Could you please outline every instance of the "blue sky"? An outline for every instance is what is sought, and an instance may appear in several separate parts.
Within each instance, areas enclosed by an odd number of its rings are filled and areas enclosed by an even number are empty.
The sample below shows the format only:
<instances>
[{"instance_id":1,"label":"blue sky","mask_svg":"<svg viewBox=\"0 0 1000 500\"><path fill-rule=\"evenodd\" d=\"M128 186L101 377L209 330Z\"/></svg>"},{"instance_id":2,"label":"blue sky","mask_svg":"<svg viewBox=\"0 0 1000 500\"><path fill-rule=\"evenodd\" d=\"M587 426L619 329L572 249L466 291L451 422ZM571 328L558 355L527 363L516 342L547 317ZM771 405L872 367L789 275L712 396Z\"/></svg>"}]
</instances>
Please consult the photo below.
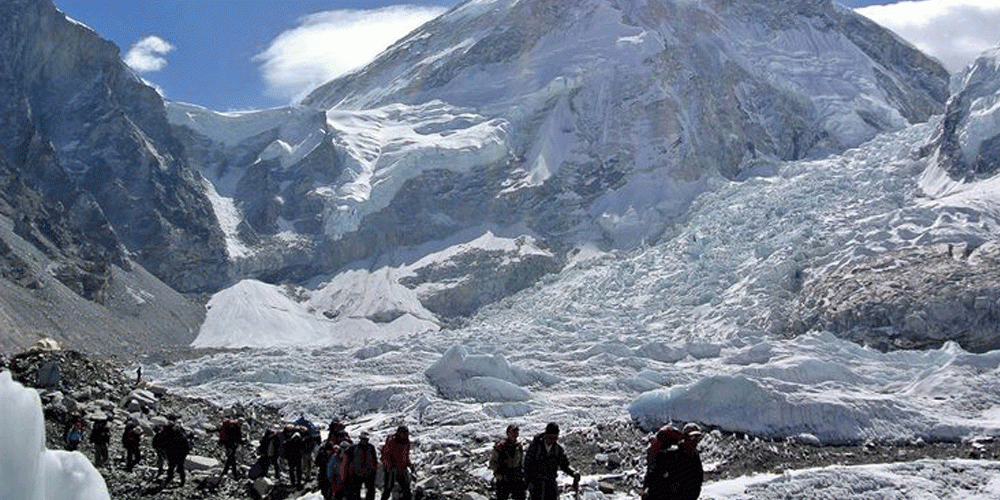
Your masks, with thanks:
<instances>
[{"instance_id":1,"label":"blue sky","mask_svg":"<svg viewBox=\"0 0 1000 500\"><path fill-rule=\"evenodd\" d=\"M221 111L253 109L284 105L299 99L311 88L361 64L408 31L459 3L459 0L409 0L404 6L393 0L55 0L60 9L118 45L126 62L170 99L195 103ZM843 4L853 8L876 5L860 11L896 31L922 49L944 61L952 70L961 67L982 49L1000 44L995 28L1000 22L1000 0L923 0L900 2L889 0L839 0Z\"/></svg>"}]
</instances>

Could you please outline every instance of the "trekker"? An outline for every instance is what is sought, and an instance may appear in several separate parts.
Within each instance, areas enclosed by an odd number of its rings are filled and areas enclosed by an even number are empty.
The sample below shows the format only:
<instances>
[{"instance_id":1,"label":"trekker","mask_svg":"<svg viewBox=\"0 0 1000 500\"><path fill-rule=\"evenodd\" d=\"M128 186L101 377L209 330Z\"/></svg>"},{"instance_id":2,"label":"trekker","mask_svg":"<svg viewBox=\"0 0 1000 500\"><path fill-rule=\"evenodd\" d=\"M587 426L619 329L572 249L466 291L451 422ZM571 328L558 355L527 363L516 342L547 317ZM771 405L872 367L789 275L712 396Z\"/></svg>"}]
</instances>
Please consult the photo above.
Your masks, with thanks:
<instances>
[{"instance_id":1,"label":"trekker","mask_svg":"<svg viewBox=\"0 0 1000 500\"><path fill-rule=\"evenodd\" d=\"M349 434L346 430L346 425L338 418L334 418L329 425L328 431L328 437L327 439L337 444L345 440L351 441Z\"/></svg>"},{"instance_id":2,"label":"trekker","mask_svg":"<svg viewBox=\"0 0 1000 500\"><path fill-rule=\"evenodd\" d=\"M347 448L345 455L348 465L345 486L347 500L360 500L362 486L365 490L365 500L374 500L376 476L378 468L378 459L376 449L370 442L370 434L366 431L362 431L359 436L359 442Z\"/></svg>"},{"instance_id":3,"label":"trekker","mask_svg":"<svg viewBox=\"0 0 1000 500\"><path fill-rule=\"evenodd\" d=\"M395 486L399 485L402 500L411 500L410 469L412 465L410 458L410 444L408 427L401 424L393 434L388 436L381 450L381 461L384 467L384 479L381 500L388 500Z\"/></svg>"},{"instance_id":4,"label":"trekker","mask_svg":"<svg viewBox=\"0 0 1000 500\"><path fill-rule=\"evenodd\" d=\"M647 470L643 482L642 498L648 500L674 499L677 492L677 468L679 450L678 445L685 435L671 425L663 425L650 440L650 444L647 450Z\"/></svg>"},{"instance_id":5,"label":"trekker","mask_svg":"<svg viewBox=\"0 0 1000 500\"><path fill-rule=\"evenodd\" d=\"M265 430L264 434L260 440L258 448L258 461L261 471L260 477L267 477L269 469L273 464L275 476L275 482L280 482L280 478L281 474L279 461L281 444L281 428L275 425L271 425Z\"/></svg>"},{"instance_id":6,"label":"trekker","mask_svg":"<svg viewBox=\"0 0 1000 500\"><path fill-rule=\"evenodd\" d=\"M65 435L65 442L66 450L70 451L74 451L78 449L85 436L86 432L85 424L83 418L79 416L75 416Z\"/></svg>"},{"instance_id":7,"label":"trekker","mask_svg":"<svg viewBox=\"0 0 1000 500\"><path fill-rule=\"evenodd\" d=\"M133 417L126 425L122 435L122 445L126 454L126 461L125 468L126 472L131 472L136 464L141 461L141 443L144 431L137 421Z\"/></svg>"},{"instance_id":8,"label":"trekker","mask_svg":"<svg viewBox=\"0 0 1000 500\"><path fill-rule=\"evenodd\" d=\"M185 470L184 466L186 458L190 451L190 443L185 431L178 421L179 417L175 415L170 415L168 424L164 427L167 465L167 474L163 484L165 486L171 482L176 471L179 477L179 484L182 488L185 483Z\"/></svg>"},{"instance_id":9,"label":"trekker","mask_svg":"<svg viewBox=\"0 0 1000 500\"><path fill-rule=\"evenodd\" d=\"M169 438L166 432L166 425L157 425L154 430L154 433L152 439L152 447L156 456L156 463L157 471L155 477L158 478L163 474L167 451Z\"/></svg>"},{"instance_id":10,"label":"trekker","mask_svg":"<svg viewBox=\"0 0 1000 500\"><path fill-rule=\"evenodd\" d=\"M505 439L496 443L492 450L488 466L493 471L497 500L525 500L526 486L524 476L524 459L525 453L522 445L518 440L520 427L515 424L507 425Z\"/></svg>"},{"instance_id":11,"label":"trekker","mask_svg":"<svg viewBox=\"0 0 1000 500\"><path fill-rule=\"evenodd\" d=\"M697 449L697 445L701 437L701 431L697 424L689 423L680 431L665 425L656 435L664 442L650 460L646 475L643 482L642 498L646 500L659 500L663 499L680 500L695 500L699 497L704 475L701 461Z\"/></svg>"},{"instance_id":12,"label":"trekker","mask_svg":"<svg viewBox=\"0 0 1000 500\"><path fill-rule=\"evenodd\" d=\"M571 468L564 448L557 442L559 434L559 426L555 423L548 423L543 433L536 435L530 444L525 455L524 468L531 500L557 500L559 495L557 476L559 469L574 478L574 486L577 486L580 479L580 474Z\"/></svg>"},{"instance_id":13,"label":"trekker","mask_svg":"<svg viewBox=\"0 0 1000 500\"><path fill-rule=\"evenodd\" d=\"M700 427L694 423L688 423L682 428L683 439L679 445L679 450L677 467L678 483L677 500L695 500L699 497L704 477L703 465L697 447L702 435Z\"/></svg>"},{"instance_id":14,"label":"trekker","mask_svg":"<svg viewBox=\"0 0 1000 500\"><path fill-rule=\"evenodd\" d=\"M238 418L228 418L223 420L218 431L219 435L219 444L224 448L225 454L225 465L219 477L224 477L231 470L235 480L240 480L240 472L236 460L238 448L244 441L242 431L242 421Z\"/></svg>"},{"instance_id":15,"label":"trekker","mask_svg":"<svg viewBox=\"0 0 1000 500\"><path fill-rule=\"evenodd\" d=\"M285 460L287 464L289 473L289 483L296 489L303 489L302 464L302 455L304 451L304 441L299 427L290 424L285 427L283 432L284 438L282 449L282 456Z\"/></svg>"},{"instance_id":16,"label":"trekker","mask_svg":"<svg viewBox=\"0 0 1000 500\"><path fill-rule=\"evenodd\" d=\"M95 464L96 467L105 467L108 461L109 451L109 445L111 437L110 430L108 423L107 417L96 419L90 436L90 441L94 448Z\"/></svg>"},{"instance_id":17,"label":"trekker","mask_svg":"<svg viewBox=\"0 0 1000 500\"><path fill-rule=\"evenodd\" d=\"M313 466L313 459L322 440L319 428L303 414L294 423L302 429L303 437L303 450L301 467L303 472L303 477L305 482L309 482Z\"/></svg>"},{"instance_id":18,"label":"trekker","mask_svg":"<svg viewBox=\"0 0 1000 500\"><path fill-rule=\"evenodd\" d=\"M330 488L330 484L327 473L327 466L331 457L333 456L337 447L331 440L324 440L316 454L315 461L317 468L317 481L319 489L323 496L324 500L329 500L333 497Z\"/></svg>"},{"instance_id":19,"label":"trekker","mask_svg":"<svg viewBox=\"0 0 1000 500\"><path fill-rule=\"evenodd\" d=\"M341 441L333 451L333 455L327 463L327 478L330 482L330 494L334 500L344 500L347 496L347 450L352 444L348 441Z\"/></svg>"}]
</instances>

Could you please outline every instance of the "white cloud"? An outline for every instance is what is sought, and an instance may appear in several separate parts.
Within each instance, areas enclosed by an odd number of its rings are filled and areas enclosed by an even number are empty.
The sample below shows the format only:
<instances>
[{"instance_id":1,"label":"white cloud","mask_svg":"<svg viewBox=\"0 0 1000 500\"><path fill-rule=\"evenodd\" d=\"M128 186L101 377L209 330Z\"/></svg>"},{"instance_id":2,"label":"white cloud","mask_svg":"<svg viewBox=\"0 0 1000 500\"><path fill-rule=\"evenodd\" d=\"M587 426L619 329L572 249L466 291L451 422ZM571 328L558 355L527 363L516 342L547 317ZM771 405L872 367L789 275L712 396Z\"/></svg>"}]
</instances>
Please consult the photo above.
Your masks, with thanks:
<instances>
[{"instance_id":1,"label":"white cloud","mask_svg":"<svg viewBox=\"0 0 1000 500\"><path fill-rule=\"evenodd\" d=\"M926 53L940 60L950 72L961 71L985 50L1000 45L997 27L1000 23L1000 3L996 0L919 0L899 2L887 5L859 8L857 12L892 30Z\"/></svg>"},{"instance_id":2,"label":"white cloud","mask_svg":"<svg viewBox=\"0 0 1000 500\"><path fill-rule=\"evenodd\" d=\"M159 37L155 36L148 36L132 46L125 56L124 62L135 71L139 73L152 72L158 71L162 69L167 65L167 61L163 56L176 49L173 45Z\"/></svg>"},{"instance_id":3,"label":"white cloud","mask_svg":"<svg viewBox=\"0 0 1000 500\"><path fill-rule=\"evenodd\" d=\"M281 34L273 40L268 48L253 58L259 63L268 93L278 98L297 101L316 87L365 64L393 43L419 26L443 13L445 8L398 5L372 10L341 10L317 13L301 18L298 26Z\"/></svg>"}]
</instances>

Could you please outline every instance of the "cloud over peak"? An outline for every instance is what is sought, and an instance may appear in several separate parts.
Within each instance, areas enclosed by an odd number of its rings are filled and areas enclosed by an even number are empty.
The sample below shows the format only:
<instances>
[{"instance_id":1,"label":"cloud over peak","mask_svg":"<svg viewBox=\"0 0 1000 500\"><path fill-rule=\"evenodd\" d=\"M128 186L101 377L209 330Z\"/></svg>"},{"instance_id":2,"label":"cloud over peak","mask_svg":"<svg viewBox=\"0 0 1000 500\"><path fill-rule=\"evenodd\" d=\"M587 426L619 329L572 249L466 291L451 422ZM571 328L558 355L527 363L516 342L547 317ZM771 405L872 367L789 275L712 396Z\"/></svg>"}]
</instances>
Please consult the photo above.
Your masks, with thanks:
<instances>
[{"instance_id":1,"label":"cloud over peak","mask_svg":"<svg viewBox=\"0 0 1000 500\"><path fill-rule=\"evenodd\" d=\"M1000 37L997 33L997 27L1000 23L1000 3L996 0L913 0L884 5L859 8L857 12L892 30L924 52L938 59L953 74L962 70L984 51L1000 44Z\"/></svg>"},{"instance_id":2,"label":"cloud over peak","mask_svg":"<svg viewBox=\"0 0 1000 500\"><path fill-rule=\"evenodd\" d=\"M254 57L259 66L269 94L275 97L292 101L300 100L311 90L339 76L364 65L393 43L421 25L444 12L445 8L405 5L398 5L372 10L342 10L322 12L302 17L298 26L281 34L273 40L266 50Z\"/></svg>"},{"instance_id":3,"label":"cloud over peak","mask_svg":"<svg viewBox=\"0 0 1000 500\"><path fill-rule=\"evenodd\" d=\"M142 73L160 71L167 65L167 59L163 56L176 49L173 45L157 36L149 36L135 43L125 55L124 62L131 68L138 73Z\"/></svg>"}]
</instances>

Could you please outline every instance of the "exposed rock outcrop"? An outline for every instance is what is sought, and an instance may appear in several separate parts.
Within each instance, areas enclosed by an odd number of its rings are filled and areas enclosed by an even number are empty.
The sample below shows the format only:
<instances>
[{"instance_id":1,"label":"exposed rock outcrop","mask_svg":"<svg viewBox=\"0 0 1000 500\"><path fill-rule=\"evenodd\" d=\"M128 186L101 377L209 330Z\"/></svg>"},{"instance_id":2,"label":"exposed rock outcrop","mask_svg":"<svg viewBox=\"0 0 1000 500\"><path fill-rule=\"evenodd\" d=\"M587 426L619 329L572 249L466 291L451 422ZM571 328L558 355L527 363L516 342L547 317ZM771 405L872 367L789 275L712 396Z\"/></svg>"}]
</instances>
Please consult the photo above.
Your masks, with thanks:
<instances>
[{"instance_id":1,"label":"exposed rock outcrop","mask_svg":"<svg viewBox=\"0 0 1000 500\"><path fill-rule=\"evenodd\" d=\"M847 266L834 274L817 277L806 284L798 301L788 333L797 334L812 329L824 329L859 343L883 350L939 348L945 341L955 341L968 351L983 352L1000 348L1000 247L992 243L973 249L963 246L941 245L908 249L877 256L864 263Z\"/></svg>"},{"instance_id":2,"label":"exposed rock outcrop","mask_svg":"<svg viewBox=\"0 0 1000 500\"><path fill-rule=\"evenodd\" d=\"M44 196L61 204L74 228L111 252L119 252L118 245L126 247L136 261L180 291L210 291L228 282L223 237L197 175L186 166L183 151L167 123L163 102L155 90L141 82L121 61L118 48L81 24L69 20L48 0L11 0L0 6L0 86L5 91L0 102L0 123L10 126L0 140L0 154L11 168L25 173L25 182L34 185ZM107 264L121 264L124 259L119 255L116 259L101 259Z\"/></svg>"}]
</instances>

